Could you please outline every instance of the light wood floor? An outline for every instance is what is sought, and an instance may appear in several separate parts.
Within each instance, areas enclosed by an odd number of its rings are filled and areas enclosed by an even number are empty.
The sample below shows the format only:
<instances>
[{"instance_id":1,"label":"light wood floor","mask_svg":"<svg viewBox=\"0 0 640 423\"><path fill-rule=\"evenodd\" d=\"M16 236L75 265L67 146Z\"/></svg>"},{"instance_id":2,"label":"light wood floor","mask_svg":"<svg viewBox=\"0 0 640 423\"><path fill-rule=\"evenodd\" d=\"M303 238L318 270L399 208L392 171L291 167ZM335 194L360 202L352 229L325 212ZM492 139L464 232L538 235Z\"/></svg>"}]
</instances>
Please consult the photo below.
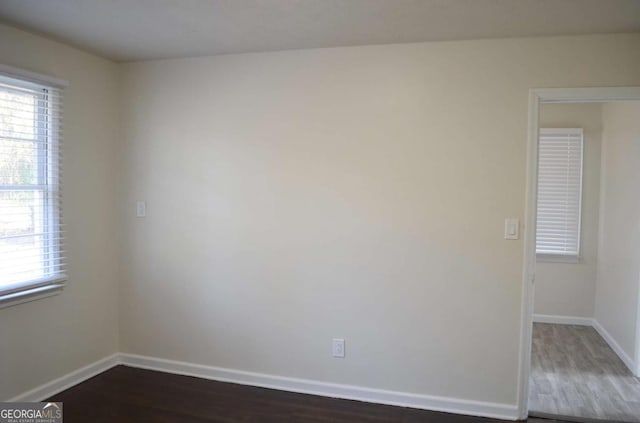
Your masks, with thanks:
<instances>
[{"instance_id":1,"label":"light wood floor","mask_svg":"<svg viewBox=\"0 0 640 423\"><path fill-rule=\"evenodd\" d=\"M611 421L640 422L640 379L636 379L614 352L593 328L585 326L547 324L535 323L533 329L532 362L529 405L531 415L538 413L555 415L583 417L589 419L600 419Z\"/></svg>"}]
</instances>

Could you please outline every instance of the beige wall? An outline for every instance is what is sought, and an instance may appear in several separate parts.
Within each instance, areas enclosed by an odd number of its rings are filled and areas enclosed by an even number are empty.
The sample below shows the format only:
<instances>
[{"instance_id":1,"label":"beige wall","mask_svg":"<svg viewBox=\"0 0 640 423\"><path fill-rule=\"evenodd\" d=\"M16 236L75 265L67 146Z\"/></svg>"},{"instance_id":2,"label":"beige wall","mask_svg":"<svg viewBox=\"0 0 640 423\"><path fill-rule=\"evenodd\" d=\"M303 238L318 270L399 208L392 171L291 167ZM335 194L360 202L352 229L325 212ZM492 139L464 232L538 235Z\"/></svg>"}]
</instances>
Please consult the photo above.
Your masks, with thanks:
<instances>
[{"instance_id":1,"label":"beige wall","mask_svg":"<svg viewBox=\"0 0 640 423\"><path fill-rule=\"evenodd\" d=\"M581 229L581 257L578 263L563 263L538 260L536 264L536 278L534 314L594 318L598 240L600 176L600 157L602 130L602 105L597 103L588 104L542 104L540 111L540 126L554 128L583 128L584 145L582 210Z\"/></svg>"},{"instance_id":2,"label":"beige wall","mask_svg":"<svg viewBox=\"0 0 640 423\"><path fill-rule=\"evenodd\" d=\"M108 61L0 24L0 62L70 80L65 102L64 214L68 229L69 283L62 295L0 310L0 374L0 397L9 398L119 350L230 368L417 393L515 404L520 320L522 241L503 241L504 217L523 217L524 204L527 95L530 87L640 85L640 35L619 35L414 44L310 50L138 63L119 67ZM347 338L347 359L330 358L330 338ZM148 200L148 217L135 219L136 199ZM119 152L120 122L126 144ZM121 69L125 91L119 99ZM118 227L124 228L123 239L117 239Z\"/></svg>"},{"instance_id":3,"label":"beige wall","mask_svg":"<svg viewBox=\"0 0 640 423\"><path fill-rule=\"evenodd\" d=\"M603 137L602 198L600 240L598 263L596 304L596 318L631 360L636 360L636 367L639 363L636 353L640 323L640 200L638 191L640 179L640 102L606 103L603 108Z\"/></svg>"},{"instance_id":4,"label":"beige wall","mask_svg":"<svg viewBox=\"0 0 640 423\"><path fill-rule=\"evenodd\" d=\"M0 24L0 63L68 80L70 84L64 95L63 198L63 214L67 232L68 269L69 283L61 295L0 310L0 399L4 400L75 370L117 351L117 268L115 231L116 193L115 177L117 166L116 162L118 73L117 66L103 59L51 41Z\"/></svg>"},{"instance_id":5,"label":"beige wall","mask_svg":"<svg viewBox=\"0 0 640 423\"><path fill-rule=\"evenodd\" d=\"M123 351L230 368L417 393L510 404L516 403L521 305L523 243L502 239L505 217L524 218L528 89L535 87L566 87L640 85L640 35L595 36L430 43L309 50L135 63L124 67L123 127L126 145L123 157L123 277L121 289L121 347ZM330 338L345 337L348 357L341 361L330 357ZM148 200L148 217L135 219L135 200Z\"/></svg>"}]
</instances>

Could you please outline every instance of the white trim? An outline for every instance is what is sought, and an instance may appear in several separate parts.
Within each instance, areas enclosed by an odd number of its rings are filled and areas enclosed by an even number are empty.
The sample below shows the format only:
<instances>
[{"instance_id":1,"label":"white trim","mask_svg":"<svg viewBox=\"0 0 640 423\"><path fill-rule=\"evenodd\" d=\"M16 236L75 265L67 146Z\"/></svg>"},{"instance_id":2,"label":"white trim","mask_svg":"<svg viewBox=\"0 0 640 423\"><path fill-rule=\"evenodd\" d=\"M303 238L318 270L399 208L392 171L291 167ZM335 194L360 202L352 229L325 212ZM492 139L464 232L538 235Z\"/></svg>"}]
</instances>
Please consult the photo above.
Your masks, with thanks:
<instances>
[{"instance_id":1,"label":"white trim","mask_svg":"<svg viewBox=\"0 0 640 423\"><path fill-rule=\"evenodd\" d=\"M583 128L564 128L548 127L543 128L539 128L539 134L548 136L553 135L578 135L583 136Z\"/></svg>"},{"instance_id":2,"label":"white trim","mask_svg":"<svg viewBox=\"0 0 640 423\"><path fill-rule=\"evenodd\" d=\"M41 401L72 387L116 366L121 364L136 368L146 369L218 381L321 396L353 400L466 415L486 417L508 420L518 420L518 407L514 404L496 403L385 390L296 378L286 377L190 363L153 357L123 353L116 353L47 383L11 398L7 402Z\"/></svg>"},{"instance_id":3,"label":"white trim","mask_svg":"<svg viewBox=\"0 0 640 423\"><path fill-rule=\"evenodd\" d=\"M529 91L529 109L526 172L526 204L525 213L523 270L522 276L521 313L521 331L519 351L519 365L517 389L517 400L519 411L519 419L524 420L528 418L528 404L529 378L531 362L532 326L536 256L536 247L537 185L537 164L539 129L539 97L533 89Z\"/></svg>"},{"instance_id":4,"label":"white trim","mask_svg":"<svg viewBox=\"0 0 640 423\"><path fill-rule=\"evenodd\" d=\"M32 83L45 85L58 88L64 88L69 85L68 81L50 76L26 70L19 68L6 65L0 63L0 74L10 77L28 81Z\"/></svg>"},{"instance_id":5,"label":"white trim","mask_svg":"<svg viewBox=\"0 0 640 423\"><path fill-rule=\"evenodd\" d=\"M23 281L9 284L5 285L0 288L0 298L9 295L22 292L27 289L37 288L53 284L61 284L67 281L67 276L64 274L55 274L55 275Z\"/></svg>"},{"instance_id":6,"label":"white trim","mask_svg":"<svg viewBox=\"0 0 640 423\"><path fill-rule=\"evenodd\" d=\"M533 322L540 323L562 324L567 325L594 326L594 318L571 316L549 315L537 314L533 314Z\"/></svg>"},{"instance_id":7,"label":"white trim","mask_svg":"<svg viewBox=\"0 0 640 423\"><path fill-rule=\"evenodd\" d=\"M447 397L441 397L404 392L384 390L304 379L286 377L208 366L153 357L130 354L120 354L120 363L133 367L220 381L286 391L375 403L460 414L487 417L510 420L516 420L518 416L518 410L516 404L507 404L476 401Z\"/></svg>"},{"instance_id":8,"label":"white trim","mask_svg":"<svg viewBox=\"0 0 640 423\"><path fill-rule=\"evenodd\" d=\"M635 360L636 368L634 373L636 377L640 377L640 289L638 289L638 296L637 305L638 303L637 312L636 335L635 356Z\"/></svg>"},{"instance_id":9,"label":"white trim","mask_svg":"<svg viewBox=\"0 0 640 423\"><path fill-rule=\"evenodd\" d=\"M556 263L577 264L582 263L583 259L582 256L569 255L553 254L546 254L536 253L536 259L537 263Z\"/></svg>"},{"instance_id":10,"label":"white trim","mask_svg":"<svg viewBox=\"0 0 640 423\"><path fill-rule=\"evenodd\" d=\"M634 101L640 99L640 87L590 87L586 88L541 88L532 90L540 98L541 102L548 103L578 103L599 102L622 101Z\"/></svg>"},{"instance_id":11,"label":"white trim","mask_svg":"<svg viewBox=\"0 0 640 423\"><path fill-rule=\"evenodd\" d=\"M635 376L639 376L636 372L636 364L628 355L617 342L613 337L598 321L594 319L593 324L594 328L613 350L623 362Z\"/></svg>"},{"instance_id":12,"label":"white trim","mask_svg":"<svg viewBox=\"0 0 640 423\"><path fill-rule=\"evenodd\" d=\"M119 354L113 354L77 370L71 372L61 377L18 395L8 400L8 402L39 402L80 383L105 371L119 364Z\"/></svg>"},{"instance_id":13,"label":"white trim","mask_svg":"<svg viewBox=\"0 0 640 423\"><path fill-rule=\"evenodd\" d=\"M546 88L530 89L529 94L527 152L525 220L521 307L521 332L519 350L519 365L517 391L517 400L519 412L519 418L526 419L528 415L528 397L531 353L533 309L535 272L535 235L537 199L537 165L539 121L539 108L541 103L574 103L640 100L640 87L592 87L590 88ZM640 346L639 350L636 355L640 356Z\"/></svg>"},{"instance_id":14,"label":"white trim","mask_svg":"<svg viewBox=\"0 0 640 423\"><path fill-rule=\"evenodd\" d=\"M21 291L0 295L0 309L37 300L57 295L61 293L65 285L64 283L54 283L49 285L39 286Z\"/></svg>"}]
</instances>

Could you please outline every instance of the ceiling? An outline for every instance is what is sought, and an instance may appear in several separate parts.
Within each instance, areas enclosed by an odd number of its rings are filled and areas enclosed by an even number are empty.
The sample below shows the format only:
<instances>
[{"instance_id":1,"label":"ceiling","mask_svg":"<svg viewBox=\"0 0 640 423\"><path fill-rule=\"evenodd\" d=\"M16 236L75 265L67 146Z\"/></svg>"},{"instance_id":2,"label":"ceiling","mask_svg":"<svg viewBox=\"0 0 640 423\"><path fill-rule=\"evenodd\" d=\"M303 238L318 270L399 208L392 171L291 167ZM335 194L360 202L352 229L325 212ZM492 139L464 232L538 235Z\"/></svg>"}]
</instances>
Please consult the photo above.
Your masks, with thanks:
<instances>
[{"instance_id":1,"label":"ceiling","mask_svg":"<svg viewBox=\"0 0 640 423\"><path fill-rule=\"evenodd\" d=\"M68 43L117 61L127 61L306 48L448 40L597 33L640 32L640 0L45 0L0 0L0 21Z\"/></svg>"}]
</instances>

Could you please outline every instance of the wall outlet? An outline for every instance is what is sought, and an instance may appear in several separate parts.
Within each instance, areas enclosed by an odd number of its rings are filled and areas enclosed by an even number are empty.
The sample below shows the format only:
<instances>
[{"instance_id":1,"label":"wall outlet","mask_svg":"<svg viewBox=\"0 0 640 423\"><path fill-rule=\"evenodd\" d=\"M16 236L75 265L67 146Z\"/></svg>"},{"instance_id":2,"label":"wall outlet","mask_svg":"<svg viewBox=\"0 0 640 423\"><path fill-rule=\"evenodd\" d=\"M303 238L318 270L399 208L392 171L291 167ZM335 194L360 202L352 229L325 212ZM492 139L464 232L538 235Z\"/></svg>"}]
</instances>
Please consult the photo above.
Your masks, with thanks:
<instances>
[{"instance_id":1,"label":"wall outlet","mask_svg":"<svg viewBox=\"0 0 640 423\"><path fill-rule=\"evenodd\" d=\"M333 357L338 358L344 358L345 356L345 341L344 339L334 338L332 341L332 353Z\"/></svg>"}]
</instances>

